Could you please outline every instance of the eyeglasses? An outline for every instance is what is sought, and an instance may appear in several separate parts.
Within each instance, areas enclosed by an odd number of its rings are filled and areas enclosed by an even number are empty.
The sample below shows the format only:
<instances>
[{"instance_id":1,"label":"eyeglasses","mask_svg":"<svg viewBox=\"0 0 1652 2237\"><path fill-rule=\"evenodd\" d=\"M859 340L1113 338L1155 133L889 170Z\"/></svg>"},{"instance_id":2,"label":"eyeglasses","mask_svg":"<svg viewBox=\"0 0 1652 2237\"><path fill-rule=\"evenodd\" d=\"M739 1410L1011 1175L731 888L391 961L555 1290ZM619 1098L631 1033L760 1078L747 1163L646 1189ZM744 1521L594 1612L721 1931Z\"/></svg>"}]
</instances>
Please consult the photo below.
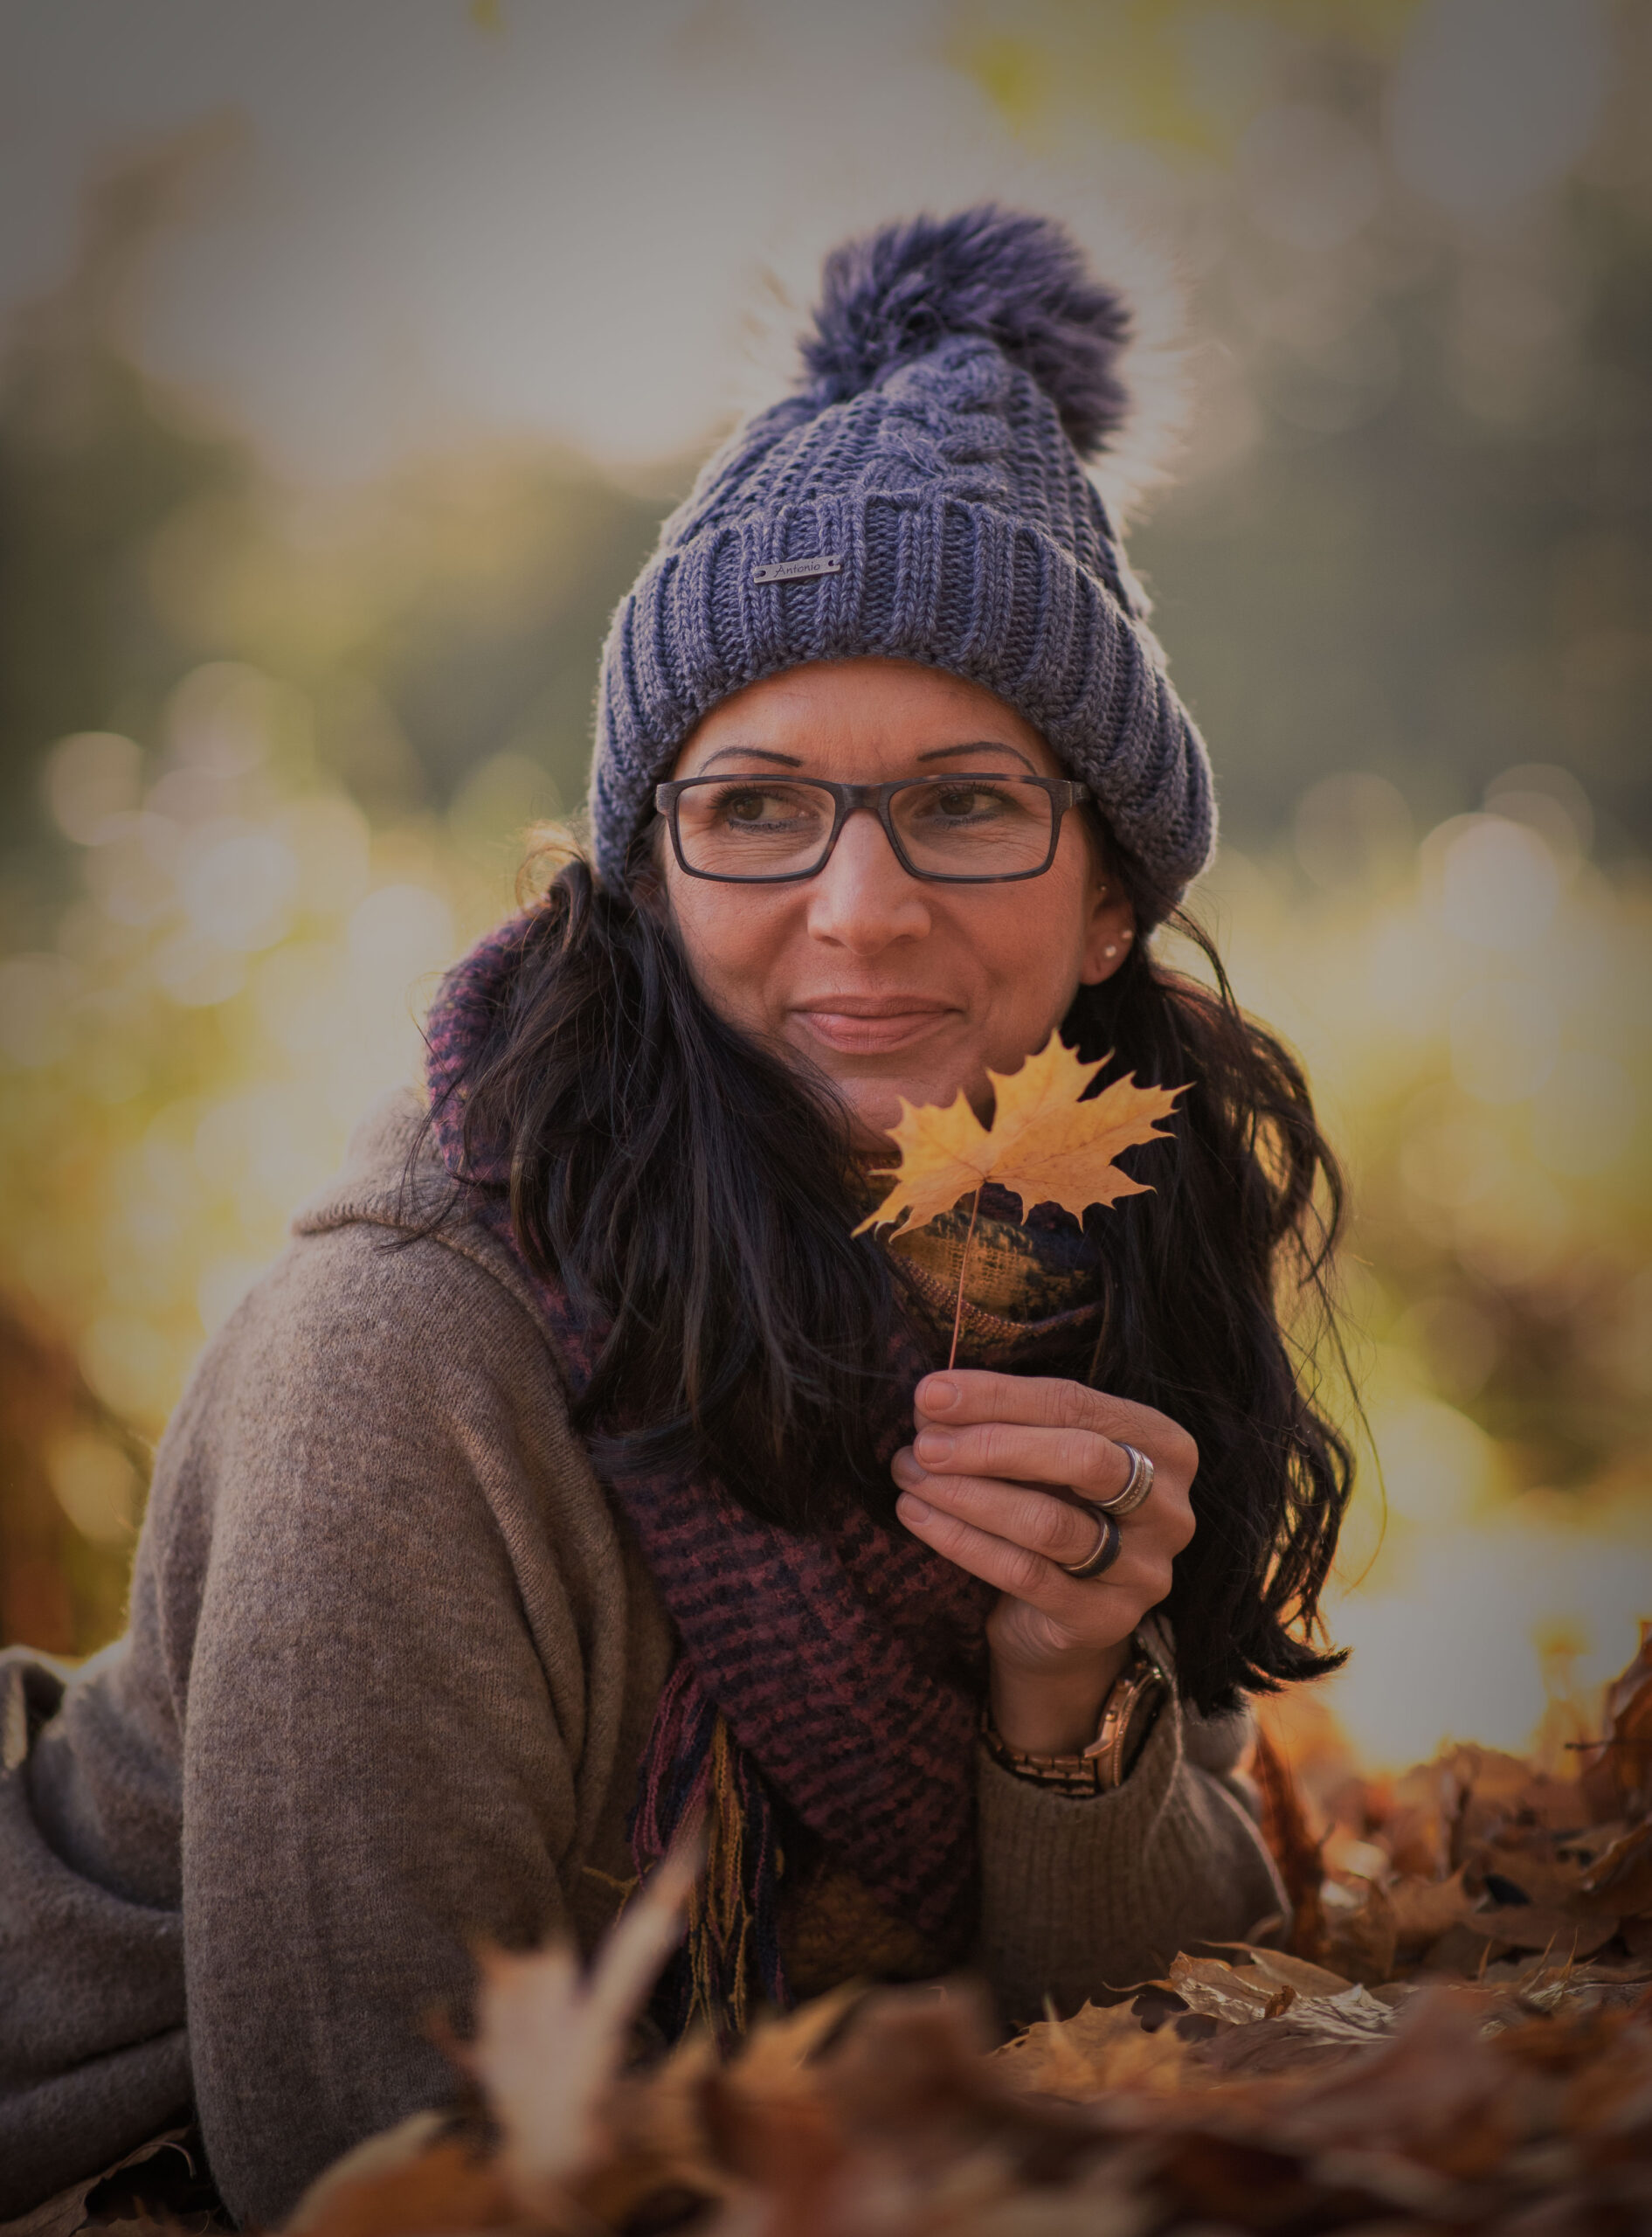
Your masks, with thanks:
<instances>
[{"instance_id":1,"label":"eyeglasses","mask_svg":"<svg viewBox=\"0 0 1652 2237\"><path fill-rule=\"evenodd\" d=\"M668 821L677 862L688 876L724 882L777 883L806 879L823 869L850 814L862 808L875 814L902 869L918 879L958 883L1004 882L1040 876L1054 861L1064 813L1091 796L1081 783L1030 776L952 774L870 785L752 776L691 778L657 785L655 807Z\"/></svg>"}]
</instances>

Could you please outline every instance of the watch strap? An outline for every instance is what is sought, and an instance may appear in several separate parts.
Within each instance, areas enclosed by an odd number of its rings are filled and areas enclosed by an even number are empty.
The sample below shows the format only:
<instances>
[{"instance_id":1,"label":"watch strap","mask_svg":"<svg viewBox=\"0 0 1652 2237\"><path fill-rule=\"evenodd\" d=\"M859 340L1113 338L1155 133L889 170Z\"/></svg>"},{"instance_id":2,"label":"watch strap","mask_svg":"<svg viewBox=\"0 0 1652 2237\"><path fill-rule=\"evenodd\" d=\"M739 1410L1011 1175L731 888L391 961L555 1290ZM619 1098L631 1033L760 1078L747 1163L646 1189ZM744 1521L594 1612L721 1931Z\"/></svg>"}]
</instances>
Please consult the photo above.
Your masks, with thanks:
<instances>
[{"instance_id":1,"label":"watch strap","mask_svg":"<svg viewBox=\"0 0 1652 2237\"><path fill-rule=\"evenodd\" d=\"M983 1742L992 1759L1016 1777L1078 1799L1118 1788L1130 1775L1170 1689L1170 1680L1161 1664L1138 1638L1132 1655L1103 1700L1096 1736L1076 1755L1046 1755L1014 1748L1002 1738L992 1722L990 1708L983 1706L980 1728Z\"/></svg>"}]
</instances>

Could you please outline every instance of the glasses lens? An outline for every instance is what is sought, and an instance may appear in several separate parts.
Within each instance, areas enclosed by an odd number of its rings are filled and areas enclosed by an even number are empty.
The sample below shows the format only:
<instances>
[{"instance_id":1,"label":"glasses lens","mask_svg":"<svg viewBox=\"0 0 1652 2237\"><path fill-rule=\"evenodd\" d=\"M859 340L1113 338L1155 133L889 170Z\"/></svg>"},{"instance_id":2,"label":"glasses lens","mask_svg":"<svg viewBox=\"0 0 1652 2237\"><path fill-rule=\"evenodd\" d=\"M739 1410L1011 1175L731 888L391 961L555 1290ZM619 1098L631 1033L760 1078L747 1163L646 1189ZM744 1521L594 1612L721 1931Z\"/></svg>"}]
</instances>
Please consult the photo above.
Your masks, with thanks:
<instances>
[{"instance_id":1,"label":"glasses lens","mask_svg":"<svg viewBox=\"0 0 1652 2237\"><path fill-rule=\"evenodd\" d=\"M972 777L930 780L902 788L891 801L893 820L909 858L916 870L951 877L1005 877L1041 869L1050 852L1054 809L1049 795L1035 784L1015 779Z\"/></svg>"},{"instance_id":2,"label":"glasses lens","mask_svg":"<svg viewBox=\"0 0 1652 2237\"><path fill-rule=\"evenodd\" d=\"M823 857L832 828L835 804L830 793L806 782L776 782L743 778L692 785L677 798L678 834L683 857L690 869L716 877L776 879L812 869Z\"/></svg>"}]
</instances>

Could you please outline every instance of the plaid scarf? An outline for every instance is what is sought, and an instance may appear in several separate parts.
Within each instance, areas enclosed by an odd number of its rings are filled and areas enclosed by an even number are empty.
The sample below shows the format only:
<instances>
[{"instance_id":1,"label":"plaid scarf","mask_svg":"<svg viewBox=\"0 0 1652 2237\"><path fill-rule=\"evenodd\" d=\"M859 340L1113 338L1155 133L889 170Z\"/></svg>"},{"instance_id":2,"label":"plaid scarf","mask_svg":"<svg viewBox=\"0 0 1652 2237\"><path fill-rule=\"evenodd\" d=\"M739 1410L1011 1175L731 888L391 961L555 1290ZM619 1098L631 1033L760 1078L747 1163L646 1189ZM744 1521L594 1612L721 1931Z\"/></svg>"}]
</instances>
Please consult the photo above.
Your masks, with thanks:
<instances>
[{"instance_id":1,"label":"plaid scarf","mask_svg":"<svg viewBox=\"0 0 1652 2237\"><path fill-rule=\"evenodd\" d=\"M635 1534L681 1642L645 1753L630 1836L639 1872L663 1854L676 1830L697 1815L707 1829L708 1863L660 2015L672 2030L704 2017L722 2032L743 2032L754 1994L784 2009L789 2001L777 1924L784 1812L936 1950L937 1971L960 1957L973 1922L975 1726L985 1673L984 1624L996 1593L910 1536L847 1501L829 1533L805 1536L756 1519L702 1471L612 1472L605 1482ZM510 1170L508 1143L465 1162L461 1143L468 1073L508 996L529 919L516 917L484 938L446 979L427 1020L428 1083L436 1143L451 1173L486 1187L475 1212L513 1250L532 1279L569 1387L577 1398L587 1387L605 1332L582 1320L561 1284L527 1267L500 1186ZM959 1364L1030 1368L1066 1348L1082 1307L1024 1325L966 1309ZM915 1383L944 1360L952 1299L930 1275L918 1277L916 1299L932 1290L944 1308L932 1329L896 1338L892 1396L878 1449L886 1462L910 1435ZM1086 1248L1073 1222L1033 1219L1049 1249L1070 1262Z\"/></svg>"}]
</instances>

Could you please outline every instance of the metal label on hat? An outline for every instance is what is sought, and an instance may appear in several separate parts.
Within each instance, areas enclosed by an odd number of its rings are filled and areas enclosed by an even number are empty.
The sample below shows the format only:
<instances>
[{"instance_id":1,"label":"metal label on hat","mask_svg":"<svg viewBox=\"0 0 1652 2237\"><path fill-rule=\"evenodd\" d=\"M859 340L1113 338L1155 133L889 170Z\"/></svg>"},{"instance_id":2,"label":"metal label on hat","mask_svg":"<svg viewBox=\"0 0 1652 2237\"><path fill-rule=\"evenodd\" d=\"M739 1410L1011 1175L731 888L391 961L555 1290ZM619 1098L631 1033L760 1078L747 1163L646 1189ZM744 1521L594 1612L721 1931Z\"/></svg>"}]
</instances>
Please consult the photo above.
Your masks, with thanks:
<instances>
[{"instance_id":1,"label":"metal label on hat","mask_svg":"<svg viewBox=\"0 0 1652 2237\"><path fill-rule=\"evenodd\" d=\"M784 561L757 564L751 570L751 580L756 584L808 579L841 571L842 561L840 557L821 555Z\"/></svg>"}]
</instances>

